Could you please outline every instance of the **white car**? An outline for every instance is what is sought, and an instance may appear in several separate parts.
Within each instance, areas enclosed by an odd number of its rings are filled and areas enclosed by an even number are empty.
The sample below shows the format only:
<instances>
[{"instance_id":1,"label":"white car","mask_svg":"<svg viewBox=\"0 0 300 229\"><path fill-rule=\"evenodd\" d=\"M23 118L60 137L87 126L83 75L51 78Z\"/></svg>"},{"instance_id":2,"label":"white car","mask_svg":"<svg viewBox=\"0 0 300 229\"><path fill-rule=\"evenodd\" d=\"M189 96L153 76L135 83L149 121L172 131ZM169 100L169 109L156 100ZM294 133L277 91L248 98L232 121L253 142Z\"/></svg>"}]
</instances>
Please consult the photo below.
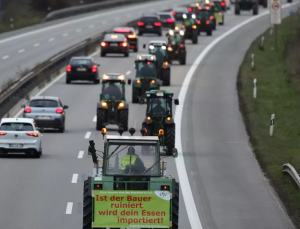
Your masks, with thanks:
<instances>
[{"instance_id":1,"label":"white car","mask_svg":"<svg viewBox=\"0 0 300 229\"><path fill-rule=\"evenodd\" d=\"M42 136L38 129L34 120L30 118L2 118L0 124L0 154L15 153L24 153L27 155L31 155L39 159L42 154L42 147L41 138Z\"/></svg>"}]
</instances>

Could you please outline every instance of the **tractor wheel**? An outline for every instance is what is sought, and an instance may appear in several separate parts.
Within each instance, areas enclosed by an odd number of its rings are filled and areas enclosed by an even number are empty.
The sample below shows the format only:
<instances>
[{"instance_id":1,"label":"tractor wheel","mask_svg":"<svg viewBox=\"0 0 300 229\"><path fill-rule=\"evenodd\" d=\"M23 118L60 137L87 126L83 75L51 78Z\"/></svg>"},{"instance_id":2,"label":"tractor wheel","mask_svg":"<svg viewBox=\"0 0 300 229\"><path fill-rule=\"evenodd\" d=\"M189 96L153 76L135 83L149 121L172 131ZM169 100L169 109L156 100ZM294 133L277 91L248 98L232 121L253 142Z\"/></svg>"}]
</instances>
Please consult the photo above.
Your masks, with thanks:
<instances>
[{"instance_id":1,"label":"tractor wheel","mask_svg":"<svg viewBox=\"0 0 300 229\"><path fill-rule=\"evenodd\" d=\"M207 34L207 36L212 36L212 30L210 30L206 32Z\"/></svg>"},{"instance_id":2,"label":"tractor wheel","mask_svg":"<svg viewBox=\"0 0 300 229\"><path fill-rule=\"evenodd\" d=\"M132 103L139 103L139 89L135 88L133 88L132 91Z\"/></svg>"},{"instance_id":3,"label":"tractor wheel","mask_svg":"<svg viewBox=\"0 0 300 229\"><path fill-rule=\"evenodd\" d=\"M180 190L179 183L177 182L175 182L175 194L173 198L172 199L172 229L178 229L179 223L179 194Z\"/></svg>"},{"instance_id":4,"label":"tractor wheel","mask_svg":"<svg viewBox=\"0 0 300 229\"><path fill-rule=\"evenodd\" d=\"M287 0L288 3L292 3L292 0Z\"/></svg>"},{"instance_id":5,"label":"tractor wheel","mask_svg":"<svg viewBox=\"0 0 300 229\"><path fill-rule=\"evenodd\" d=\"M170 86L170 69L163 71L163 75L162 73L163 77L163 86Z\"/></svg>"},{"instance_id":6,"label":"tractor wheel","mask_svg":"<svg viewBox=\"0 0 300 229\"><path fill-rule=\"evenodd\" d=\"M129 130L128 129L128 109L123 109L125 110L120 110L119 113L119 121L120 125L124 130L125 131Z\"/></svg>"},{"instance_id":7,"label":"tractor wheel","mask_svg":"<svg viewBox=\"0 0 300 229\"><path fill-rule=\"evenodd\" d=\"M268 2L269 1L265 0L263 2L263 7L266 8L268 7Z\"/></svg>"},{"instance_id":8,"label":"tractor wheel","mask_svg":"<svg viewBox=\"0 0 300 229\"><path fill-rule=\"evenodd\" d=\"M216 30L216 19L213 19L214 23L213 21L213 30Z\"/></svg>"},{"instance_id":9,"label":"tractor wheel","mask_svg":"<svg viewBox=\"0 0 300 229\"><path fill-rule=\"evenodd\" d=\"M175 124L171 124L173 125L167 125L166 127L165 144L167 148L167 153L165 154L169 155L172 155L172 151L175 147Z\"/></svg>"},{"instance_id":10,"label":"tractor wheel","mask_svg":"<svg viewBox=\"0 0 300 229\"><path fill-rule=\"evenodd\" d=\"M235 6L235 15L240 15L240 5L236 3Z\"/></svg>"},{"instance_id":11,"label":"tractor wheel","mask_svg":"<svg viewBox=\"0 0 300 229\"><path fill-rule=\"evenodd\" d=\"M89 180L85 180L84 182L84 186L83 203L83 229L91 229L92 227L92 193L89 192L89 184L90 186Z\"/></svg>"},{"instance_id":12,"label":"tractor wheel","mask_svg":"<svg viewBox=\"0 0 300 229\"><path fill-rule=\"evenodd\" d=\"M181 59L180 64L181 65L185 65L186 63L186 56L185 56Z\"/></svg>"},{"instance_id":13,"label":"tractor wheel","mask_svg":"<svg viewBox=\"0 0 300 229\"><path fill-rule=\"evenodd\" d=\"M105 125L103 124L106 120L106 113L104 109L101 109L97 108L97 117L96 126L96 130L103 130L101 129L105 127Z\"/></svg>"},{"instance_id":14,"label":"tractor wheel","mask_svg":"<svg viewBox=\"0 0 300 229\"><path fill-rule=\"evenodd\" d=\"M193 32L192 41L193 44L197 44L198 42L198 36L197 32Z\"/></svg>"},{"instance_id":15,"label":"tractor wheel","mask_svg":"<svg viewBox=\"0 0 300 229\"><path fill-rule=\"evenodd\" d=\"M252 7L253 11L253 15L257 15L258 13L258 4L253 4L253 9Z\"/></svg>"}]
</instances>

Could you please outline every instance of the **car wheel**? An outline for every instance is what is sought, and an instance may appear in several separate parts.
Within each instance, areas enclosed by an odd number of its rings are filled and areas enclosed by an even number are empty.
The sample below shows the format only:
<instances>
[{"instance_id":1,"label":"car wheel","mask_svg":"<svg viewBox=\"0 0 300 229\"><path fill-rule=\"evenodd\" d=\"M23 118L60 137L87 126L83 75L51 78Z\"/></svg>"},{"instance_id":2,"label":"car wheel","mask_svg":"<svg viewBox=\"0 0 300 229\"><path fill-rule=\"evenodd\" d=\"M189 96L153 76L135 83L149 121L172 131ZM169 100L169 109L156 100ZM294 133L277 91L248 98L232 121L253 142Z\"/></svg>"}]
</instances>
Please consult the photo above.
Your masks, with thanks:
<instances>
[{"instance_id":1,"label":"car wheel","mask_svg":"<svg viewBox=\"0 0 300 229\"><path fill-rule=\"evenodd\" d=\"M124 54L125 57L128 57L129 55L128 51L127 53Z\"/></svg>"},{"instance_id":2,"label":"car wheel","mask_svg":"<svg viewBox=\"0 0 300 229\"><path fill-rule=\"evenodd\" d=\"M100 79L95 79L94 82L94 84L99 84L100 83Z\"/></svg>"},{"instance_id":3,"label":"car wheel","mask_svg":"<svg viewBox=\"0 0 300 229\"><path fill-rule=\"evenodd\" d=\"M134 47L134 52L138 52L138 47L136 47L135 49Z\"/></svg>"},{"instance_id":4,"label":"car wheel","mask_svg":"<svg viewBox=\"0 0 300 229\"><path fill-rule=\"evenodd\" d=\"M66 84L70 84L71 82L70 78L68 76L66 79Z\"/></svg>"},{"instance_id":5,"label":"car wheel","mask_svg":"<svg viewBox=\"0 0 300 229\"><path fill-rule=\"evenodd\" d=\"M64 133L65 129L65 126L61 127L60 126L59 131L60 133Z\"/></svg>"},{"instance_id":6,"label":"car wheel","mask_svg":"<svg viewBox=\"0 0 300 229\"><path fill-rule=\"evenodd\" d=\"M106 54L102 52L101 53L101 57L105 57Z\"/></svg>"},{"instance_id":7,"label":"car wheel","mask_svg":"<svg viewBox=\"0 0 300 229\"><path fill-rule=\"evenodd\" d=\"M162 32L160 32L159 31L158 36L162 36Z\"/></svg>"}]
</instances>

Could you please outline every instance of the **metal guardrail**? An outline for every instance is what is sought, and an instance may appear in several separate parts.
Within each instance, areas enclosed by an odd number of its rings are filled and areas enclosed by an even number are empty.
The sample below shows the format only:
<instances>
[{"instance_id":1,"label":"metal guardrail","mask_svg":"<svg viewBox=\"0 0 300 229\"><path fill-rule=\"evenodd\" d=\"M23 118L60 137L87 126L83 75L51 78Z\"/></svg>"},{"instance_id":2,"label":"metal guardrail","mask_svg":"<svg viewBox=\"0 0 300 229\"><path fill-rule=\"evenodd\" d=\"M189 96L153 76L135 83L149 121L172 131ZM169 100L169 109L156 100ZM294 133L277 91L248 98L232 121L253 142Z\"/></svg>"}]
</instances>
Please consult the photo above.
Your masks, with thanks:
<instances>
[{"instance_id":1,"label":"metal guardrail","mask_svg":"<svg viewBox=\"0 0 300 229\"><path fill-rule=\"evenodd\" d=\"M43 21L44 22L51 20L56 19L63 17L72 16L75 14L86 13L103 9L118 5L118 6L127 5L135 3L141 3L151 1L158 1L156 0L105 0L99 3L95 3L78 6L66 8L64 9L56 10L47 14Z\"/></svg>"},{"instance_id":2,"label":"metal guardrail","mask_svg":"<svg viewBox=\"0 0 300 229\"><path fill-rule=\"evenodd\" d=\"M282 165L282 172L286 172L287 173L292 177L294 181L300 189L300 177L296 170L295 169L291 164L287 163L287 164Z\"/></svg>"}]
</instances>

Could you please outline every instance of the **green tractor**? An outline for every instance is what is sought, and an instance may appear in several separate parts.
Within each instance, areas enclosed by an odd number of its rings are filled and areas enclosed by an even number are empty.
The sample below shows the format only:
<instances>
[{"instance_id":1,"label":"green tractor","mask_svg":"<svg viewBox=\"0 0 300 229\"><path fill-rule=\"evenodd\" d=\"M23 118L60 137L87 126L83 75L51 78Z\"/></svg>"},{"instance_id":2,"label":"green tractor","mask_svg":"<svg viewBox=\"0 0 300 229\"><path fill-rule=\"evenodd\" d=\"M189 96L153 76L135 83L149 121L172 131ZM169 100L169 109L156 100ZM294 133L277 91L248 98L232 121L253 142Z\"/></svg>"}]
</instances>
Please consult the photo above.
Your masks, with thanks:
<instances>
[{"instance_id":1,"label":"green tractor","mask_svg":"<svg viewBox=\"0 0 300 229\"><path fill-rule=\"evenodd\" d=\"M115 124L123 128L126 132L128 129L128 112L129 106L127 102L126 104L125 97L125 84L126 86L125 78L123 74L113 73L108 73L103 75L102 88L102 92L100 95L100 101L97 105L97 113L96 130L100 130L107 125L111 124ZM131 79L128 79L128 84L131 84Z\"/></svg>"},{"instance_id":2,"label":"green tractor","mask_svg":"<svg viewBox=\"0 0 300 229\"><path fill-rule=\"evenodd\" d=\"M158 136L160 140L160 144L163 148L167 155L171 155L173 150L175 147L175 124L172 115L172 103L173 93L168 91L162 90L152 90L147 92L146 93L146 102L147 106L146 113L146 117L142 125L142 129L145 129L145 135L150 136ZM179 100L175 98L174 103L175 105L179 105ZM142 99L140 103L143 103ZM148 151L143 151L146 153Z\"/></svg>"},{"instance_id":3,"label":"green tractor","mask_svg":"<svg viewBox=\"0 0 300 229\"><path fill-rule=\"evenodd\" d=\"M253 11L253 15L257 15L259 10L259 4L258 0L236 0L235 3L235 15L240 15L240 11Z\"/></svg>"},{"instance_id":4,"label":"green tractor","mask_svg":"<svg viewBox=\"0 0 300 229\"><path fill-rule=\"evenodd\" d=\"M160 79L158 79L157 72L157 65L156 56L147 54L137 55L137 60L135 61L136 75L135 79L132 84L132 103L139 103L140 99L144 99L145 97L145 92L153 89L154 90L159 90L162 83Z\"/></svg>"},{"instance_id":5,"label":"green tractor","mask_svg":"<svg viewBox=\"0 0 300 229\"><path fill-rule=\"evenodd\" d=\"M93 173L84 181L83 196L83 229L89 229L96 228L101 229L139 228L165 228L178 229L179 221L179 184L171 175L167 176L166 171L167 163L160 158L160 142L158 137L132 136L136 130L132 128L129 129L130 136L105 135L107 129L102 130L104 141L104 147L102 152L95 149L95 144L93 140L89 141L89 146L88 151L92 158L94 166ZM151 154L144 155L141 151L145 148L151 149ZM177 157L178 153L175 148L173 151L173 157ZM124 132L119 128L120 135Z\"/></svg>"}]
</instances>

